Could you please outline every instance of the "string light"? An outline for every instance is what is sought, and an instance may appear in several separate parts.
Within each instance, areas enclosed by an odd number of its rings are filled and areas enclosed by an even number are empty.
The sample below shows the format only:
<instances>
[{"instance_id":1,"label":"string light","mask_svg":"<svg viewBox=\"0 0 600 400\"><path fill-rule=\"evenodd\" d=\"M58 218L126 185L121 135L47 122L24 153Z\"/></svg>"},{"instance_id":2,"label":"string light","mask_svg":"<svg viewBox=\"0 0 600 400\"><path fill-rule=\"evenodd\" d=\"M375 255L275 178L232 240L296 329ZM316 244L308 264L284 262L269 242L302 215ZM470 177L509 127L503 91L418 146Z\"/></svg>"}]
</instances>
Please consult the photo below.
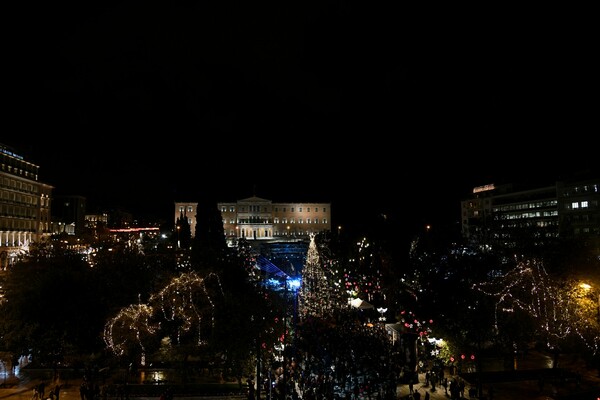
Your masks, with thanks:
<instances>
[{"instance_id":1,"label":"string light","mask_svg":"<svg viewBox=\"0 0 600 400\"><path fill-rule=\"evenodd\" d=\"M589 323L590 317L586 316L577 295L576 289L577 285L571 282L557 282L549 276L542 262L538 258L519 262L514 269L492 281L475 285L475 289L495 298L495 327L498 331L498 314L503 313L511 313L517 310L521 310L533 317L541 331L545 332L549 340L550 347L555 346L557 341L563 340L572 335L579 337L588 348L595 354L599 351L600 339L597 328L595 332Z\"/></svg>"},{"instance_id":2,"label":"string light","mask_svg":"<svg viewBox=\"0 0 600 400\"><path fill-rule=\"evenodd\" d=\"M159 292L150 296L148 303L131 305L120 310L118 314L106 323L103 335L104 340L109 350L120 356L126 353L130 347L137 346L141 349L142 363L145 355L144 337L161 333L161 321L182 321L177 328L178 340L182 334L196 328L198 332L196 342L199 346L206 342L202 340L201 329L205 316L209 318L211 328L214 328L215 317L214 316L215 304L206 286L207 280L215 279L222 295L223 291L218 275L211 273L205 278L199 276L194 272L187 272L175 277ZM135 338L135 342L130 339Z\"/></svg>"},{"instance_id":3,"label":"string light","mask_svg":"<svg viewBox=\"0 0 600 400\"><path fill-rule=\"evenodd\" d=\"M332 297L332 291L327 278L324 268L321 266L319 253L316 245L314 235L310 235L310 243L307 251L306 262L302 272L302 282L299 290L298 299L298 308L300 317L305 319L310 316L321 317L330 313L335 307Z\"/></svg>"}]
</instances>

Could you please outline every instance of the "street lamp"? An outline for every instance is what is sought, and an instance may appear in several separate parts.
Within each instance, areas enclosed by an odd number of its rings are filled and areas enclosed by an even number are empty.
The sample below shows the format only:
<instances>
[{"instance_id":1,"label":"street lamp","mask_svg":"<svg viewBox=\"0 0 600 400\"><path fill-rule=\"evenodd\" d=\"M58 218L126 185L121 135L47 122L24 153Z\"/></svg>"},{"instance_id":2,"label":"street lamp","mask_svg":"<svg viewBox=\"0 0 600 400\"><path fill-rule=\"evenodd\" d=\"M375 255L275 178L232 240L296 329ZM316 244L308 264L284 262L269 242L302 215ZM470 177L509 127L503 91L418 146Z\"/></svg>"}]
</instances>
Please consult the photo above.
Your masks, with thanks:
<instances>
[{"instance_id":1,"label":"street lamp","mask_svg":"<svg viewBox=\"0 0 600 400\"><path fill-rule=\"evenodd\" d=\"M380 314L379 321L383 322L386 321L385 313L387 312L387 308L380 307L376 309L379 313Z\"/></svg>"},{"instance_id":2,"label":"street lamp","mask_svg":"<svg viewBox=\"0 0 600 400\"><path fill-rule=\"evenodd\" d=\"M593 293L594 291L592 286L586 283L581 283L580 286L582 288L587 292L589 292ZM597 300L597 316L600 322L600 292L597 292L596 290Z\"/></svg>"}]
</instances>

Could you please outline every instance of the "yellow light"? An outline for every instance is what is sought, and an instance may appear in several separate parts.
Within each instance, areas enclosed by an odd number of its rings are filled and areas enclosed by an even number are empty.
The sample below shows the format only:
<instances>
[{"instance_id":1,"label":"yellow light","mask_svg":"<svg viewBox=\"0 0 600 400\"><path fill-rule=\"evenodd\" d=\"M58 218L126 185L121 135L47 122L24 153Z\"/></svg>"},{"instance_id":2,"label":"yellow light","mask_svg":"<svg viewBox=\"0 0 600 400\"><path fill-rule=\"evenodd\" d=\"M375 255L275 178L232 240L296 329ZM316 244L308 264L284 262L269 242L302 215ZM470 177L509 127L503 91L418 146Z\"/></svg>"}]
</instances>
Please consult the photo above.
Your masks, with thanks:
<instances>
[{"instance_id":1,"label":"yellow light","mask_svg":"<svg viewBox=\"0 0 600 400\"><path fill-rule=\"evenodd\" d=\"M581 283L579 286L585 290L589 290L593 287L592 286L586 283Z\"/></svg>"}]
</instances>

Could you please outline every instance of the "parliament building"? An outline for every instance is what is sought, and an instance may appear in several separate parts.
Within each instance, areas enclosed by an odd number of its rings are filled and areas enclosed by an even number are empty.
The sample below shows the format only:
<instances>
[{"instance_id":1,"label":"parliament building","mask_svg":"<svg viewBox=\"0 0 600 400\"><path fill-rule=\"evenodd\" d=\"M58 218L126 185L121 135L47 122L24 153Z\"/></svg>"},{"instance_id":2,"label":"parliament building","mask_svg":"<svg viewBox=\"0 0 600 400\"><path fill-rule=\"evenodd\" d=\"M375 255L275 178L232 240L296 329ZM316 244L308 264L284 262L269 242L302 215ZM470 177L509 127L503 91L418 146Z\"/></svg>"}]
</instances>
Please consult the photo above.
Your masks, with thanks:
<instances>
[{"instance_id":1,"label":"parliament building","mask_svg":"<svg viewBox=\"0 0 600 400\"><path fill-rule=\"evenodd\" d=\"M221 202L217 204L222 216L224 232L229 244L240 238L259 241L281 241L307 238L311 234L315 234L331 230L331 203L275 203L270 200L254 196L232 202ZM175 202L174 220L176 221L183 215L188 221L193 237L196 227L196 214L198 203L190 202Z\"/></svg>"}]
</instances>

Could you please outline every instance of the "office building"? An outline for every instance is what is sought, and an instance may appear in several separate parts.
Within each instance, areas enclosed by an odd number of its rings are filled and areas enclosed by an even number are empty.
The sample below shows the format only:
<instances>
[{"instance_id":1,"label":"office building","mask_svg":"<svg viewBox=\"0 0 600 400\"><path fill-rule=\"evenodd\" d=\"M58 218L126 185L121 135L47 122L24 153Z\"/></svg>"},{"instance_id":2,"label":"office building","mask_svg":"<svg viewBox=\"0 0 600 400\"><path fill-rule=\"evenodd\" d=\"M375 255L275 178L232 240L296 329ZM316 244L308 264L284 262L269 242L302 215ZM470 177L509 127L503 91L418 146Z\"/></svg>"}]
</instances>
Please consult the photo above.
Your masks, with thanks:
<instances>
[{"instance_id":1,"label":"office building","mask_svg":"<svg viewBox=\"0 0 600 400\"><path fill-rule=\"evenodd\" d=\"M59 234L80 235L84 233L86 216L86 198L82 196L54 196L52 203L53 203L52 212L52 230L54 234Z\"/></svg>"},{"instance_id":2,"label":"office building","mask_svg":"<svg viewBox=\"0 0 600 400\"><path fill-rule=\"evenodd\" d=\"M580 240L596 240L600 235L600 178L584 178L579 176L558 181L552 185L537 187L528 187L515 184L496 185L490 184L474 188L471 196L461 202L462 230L463 237L474 244L501 245L509 248L518 246L525 241L534 245L543 245L552 243L554 239L566 238Z\"/></svg>"}]
</instances>

